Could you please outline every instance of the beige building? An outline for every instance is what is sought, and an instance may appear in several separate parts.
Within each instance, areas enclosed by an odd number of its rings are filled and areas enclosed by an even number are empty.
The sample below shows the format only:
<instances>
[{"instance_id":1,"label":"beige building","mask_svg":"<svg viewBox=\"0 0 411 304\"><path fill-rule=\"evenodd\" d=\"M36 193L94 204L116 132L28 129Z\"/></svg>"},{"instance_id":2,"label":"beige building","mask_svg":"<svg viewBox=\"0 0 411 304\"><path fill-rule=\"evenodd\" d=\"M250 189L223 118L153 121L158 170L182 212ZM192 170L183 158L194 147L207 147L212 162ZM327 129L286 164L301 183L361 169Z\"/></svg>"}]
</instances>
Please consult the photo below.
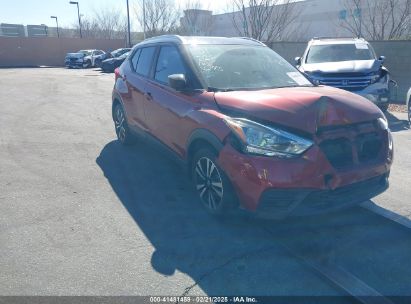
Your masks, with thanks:
<instances>
[{"instance_id":1,"label":"beige building","mask_svg":"<svg viewBox=\"0 0 411 304\"><path fill-rule=\"evenodd\" d=\"M364 24L368 19L368 10L365 8L357 9L353 8L351 9L347 6L348 0L296 0L293 9L298 16L289 26L283 40L296 41L306 41L314 37L352 37L353 35L350 31L343 27L342 25L353 20L353 18L360 20L364 19ZM201 35L228 36L237 36L241 33L235 28L233 20L235 19L239 20L241 12L236 12L212 15L212 12L203 10L187 10L183 18L181 18L181 23L195 28L195 33ZM207 30L202 30L202 24L204 24L204 20L207 20ZM400 3L407 0L398 0L398 8L401 7ZM363 31L363 37L368 38L365 31ZM394 13L399 14L399 9ZM281 5L278 5L279 9L281 9ZM411 24L411 19L408 23Z\"/></svg>"}]
</instances>

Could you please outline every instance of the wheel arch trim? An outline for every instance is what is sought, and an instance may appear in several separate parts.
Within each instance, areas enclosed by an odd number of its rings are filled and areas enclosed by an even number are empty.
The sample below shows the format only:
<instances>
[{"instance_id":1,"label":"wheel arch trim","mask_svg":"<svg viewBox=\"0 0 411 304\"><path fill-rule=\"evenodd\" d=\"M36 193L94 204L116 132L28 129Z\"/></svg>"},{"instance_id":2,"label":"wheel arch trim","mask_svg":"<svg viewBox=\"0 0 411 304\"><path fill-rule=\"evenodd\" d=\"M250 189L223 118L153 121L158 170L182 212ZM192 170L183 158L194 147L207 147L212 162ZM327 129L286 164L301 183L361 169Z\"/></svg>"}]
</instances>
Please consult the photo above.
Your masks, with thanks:
<instances>
[{"instance_id":1,"label":"wheel arch trim","mask_svg":"<svg viewBox=\"0 0 411 304\"><path fill-rule=\"evenodd\" d=\"M187 158L190 158L189 152L192 145L194 143L199 140L204 141L211 145L218 153L221 151L224 146L223 142L213 133L210 131L206 129L201 128L199 129L195 129L191 134L188 140L187 141L186 148Z\"/></svg>"},{"instance_id":2,"label":"wheel arch trim","mask_svg":"<svg viewBox=\"0 0 411 304\"><path fill-rule=\"evenodd\" d=\"M111 105L112 110L111 108L112 118L114 114L114 107L116 103L116 102L120 103L121 107L122 106L124 112L125 110L125 109L123 101L121 97L117 92L113 92L112 97L112 107Z\"/></svg>"}]
</instances>

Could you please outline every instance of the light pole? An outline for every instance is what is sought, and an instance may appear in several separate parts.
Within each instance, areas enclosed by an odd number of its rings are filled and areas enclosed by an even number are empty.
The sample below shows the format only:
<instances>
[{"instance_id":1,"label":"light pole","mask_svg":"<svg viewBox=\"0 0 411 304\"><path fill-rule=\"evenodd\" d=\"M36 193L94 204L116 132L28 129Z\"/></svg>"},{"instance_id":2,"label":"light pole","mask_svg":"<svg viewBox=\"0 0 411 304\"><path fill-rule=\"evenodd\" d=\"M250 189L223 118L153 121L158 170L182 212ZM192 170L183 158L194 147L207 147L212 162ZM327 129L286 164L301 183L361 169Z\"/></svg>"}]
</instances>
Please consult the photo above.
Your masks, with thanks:
<instances>
[{"instance_id":1,"label":"light pole","mask_svg":"<svg viewBox=\"0 0 411 304\"><path fill-rule=\"evenodd\" d=\"M78 15L79 26L80 34L80 38L82 38L82 34L81 23L79 9L79 3L76 1L72 1L68 2L71 4L75 4L77 5Z\"/></svg>"},{"instance_id":2,"label":"light pole","mask_svg":"<svg viewBox=\"0 0 411 304\"><path fill-rule=\"evenodd\" d=\"M129 0L127 0L127 12L128 28L128 47L131 47L131 40L130 27L130 23L129 8Z\"/></svg>"},{"instance_id":3,"label":"light pole","mask_svg":"<svg viewBox=\"0 0 411 304\"><path fill-rule=\"evenodd\" d=\"M146 19L145 4L145 0L143 0L143 38L145 41L146 37Z\"/></svg>"},{"instance_id":4,"label":"light pole","mask_svg":"<svg viewBox=\"0 0 411 304\"><path fill-rule=\"evenodd\" d=\"M57 16L51 16L49 17L56 20L57 30L57 36L59 39L59 31L58 20Z\"/></svg>"}]
</instances>

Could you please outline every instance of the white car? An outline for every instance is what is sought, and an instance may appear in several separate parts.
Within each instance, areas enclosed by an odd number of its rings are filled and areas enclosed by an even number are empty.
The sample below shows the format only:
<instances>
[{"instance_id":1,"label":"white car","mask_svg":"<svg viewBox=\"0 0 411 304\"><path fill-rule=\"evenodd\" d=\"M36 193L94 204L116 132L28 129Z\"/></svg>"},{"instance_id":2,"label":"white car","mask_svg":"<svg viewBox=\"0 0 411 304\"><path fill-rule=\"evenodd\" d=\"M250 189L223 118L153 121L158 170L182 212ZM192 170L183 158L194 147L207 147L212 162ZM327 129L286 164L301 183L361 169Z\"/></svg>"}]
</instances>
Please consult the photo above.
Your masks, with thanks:
<instances>
[{"instance_id":1,"label":"white car","mask_svg":"<svg viewBox=\"0 0 411 304\"><path fill-rule=\"evenodd\" d=\"M68 53L65 58L65 65L70 68L73 67L80 67L84 68L95 67L100 66L101 62L108 57L107 53L103 52L105 51L92 49L90 50L81 50L75 53Z\"/></svg>"},{"instance_id":2,"label":"white car","mask_svg":"<svg viewBox=\"0 0 411 304\"><path fill-rule=\"evenodd\" d=\"M411 123L411 88L410 88L407 94L407 98L406 100L408 112L408 118L410 125Z\"/></svg>"}]
</instances>

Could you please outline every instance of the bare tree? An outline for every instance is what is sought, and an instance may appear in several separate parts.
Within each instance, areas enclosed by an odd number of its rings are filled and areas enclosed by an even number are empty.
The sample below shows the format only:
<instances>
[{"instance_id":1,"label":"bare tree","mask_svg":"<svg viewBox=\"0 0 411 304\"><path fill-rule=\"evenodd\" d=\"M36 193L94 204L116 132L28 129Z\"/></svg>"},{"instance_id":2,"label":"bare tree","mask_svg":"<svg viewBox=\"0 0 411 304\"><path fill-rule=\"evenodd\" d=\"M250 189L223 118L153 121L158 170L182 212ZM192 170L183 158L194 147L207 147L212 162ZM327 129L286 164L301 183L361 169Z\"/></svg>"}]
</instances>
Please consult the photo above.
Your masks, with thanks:
<instances>
[{"instance_id":1,"label":"bare tree","mask_svg":"<svg viewBox=\"0 0 411 304\"><path fill-rule=\"evenodd\" d=\"M103 9L94 12L94 21L98 28L99 32L99 36L108 39L121 39L125 37L127 30L127 20L125 15L119 10L115 10L107 8Z\"/></svg>"},{"instance_id":2,"label":"bare tree","mask_svg":"<svg viewBox=\"0 0 411 304\"><path fill-rule=\"evenodd\" d=\"M296 2L292 0L233 0L233 17L232 21L235 28L239 35L245 36L270 43L274 41L287 39L291 25L300 15L302 6L298 7Z\"/></svg>"},{"instance_id":3,"label":"bare tree","mask_svg":"<svg viewBox=\"0 0 411 304\"><path fill-rule=\"evenodd\" d=\"M411 0L343 0L343 5L345 9L344 15L341 19L340 26L356 36L374 40L387 40L403 38L407 38L411 33Z\"/></svg>"},{"instance_id":4,"label":"bare tree","mask_svg":"<svg viewBox=\"0 0 411 304\"><path fill-rule=\"evenodd\" d=\"M177 24L179 17L179 10L176 6L174 0L151 0L145 1L145 18L143 12L143 0L139 0L136 8L135 9L135 14L139 23L143 27L145 23L146 37L150 37L162 34L175 32Z\"/></svg>"},{"instance_id":5,"label":"bare tree","mask_svg":"<svg viewBox=\"0 0 411 304\"><path fill-rule=\"evenodd\" d=\"M94 11L91 16L81 16L81 22L83 37L87 38L106 39L122 39L126 37L126 31L127 27L126 18L121 11L111 8L104 8L99 10ZM79 25L75 23L74 28L78 30Z\"/></svg>"},{"instance_id":6,"label":"bare tree","mask_svg":"<svg viewBox=\"0 0 411 304\"><path fill-rule=\"evenodd\" d=\"M184 15L180 20L180 24L179 33L186 35L196 35L201 36L210 35L212 31L213 24L213 20L212 11L208 9L204 9L200 0L187 0L184 7L183 11Z\"/></svg>"}]
</instances>

